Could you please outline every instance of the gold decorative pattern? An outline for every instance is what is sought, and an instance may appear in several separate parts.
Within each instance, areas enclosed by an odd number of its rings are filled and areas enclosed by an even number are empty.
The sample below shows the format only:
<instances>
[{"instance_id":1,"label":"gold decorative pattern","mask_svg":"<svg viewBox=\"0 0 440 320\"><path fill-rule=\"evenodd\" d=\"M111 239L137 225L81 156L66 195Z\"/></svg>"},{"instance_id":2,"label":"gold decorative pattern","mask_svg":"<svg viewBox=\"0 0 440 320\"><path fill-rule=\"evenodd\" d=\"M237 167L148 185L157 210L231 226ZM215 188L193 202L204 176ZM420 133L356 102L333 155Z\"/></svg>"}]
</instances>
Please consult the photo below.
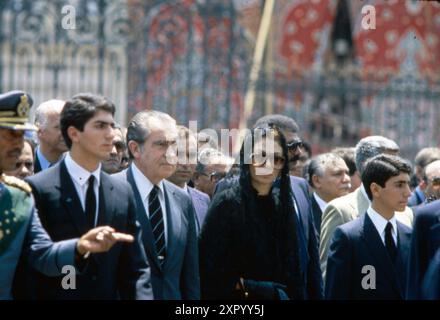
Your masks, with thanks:
<instances>
[{"instance_id":1,"label":"gold decorative pattern","mask_svg":"<svg viewBox=\"0 0 440 320\"><path fill-rule=\"evenodd\" d=\"M27 95L22 95L20 99L21 99L21 101L19 105L17 107L17 113L19 117L27 117L29 113L30 109L30 105L28 101Z\"/></svg>"},{"instance_id":2,"label":"gold decorative pattern","mask_svg":"<svg viewBox=\"0 0 440 320\"><path fill-rule=\"evenodd\" d=\"M1 174L0 181L1 181L5 184L10 186L15 187L21 190L27 192L25 193L31 194L32 190L30 185L24 181L15 177L9 176L7 176L3 174L2 176Z\"/></svg>"}]
</instances>

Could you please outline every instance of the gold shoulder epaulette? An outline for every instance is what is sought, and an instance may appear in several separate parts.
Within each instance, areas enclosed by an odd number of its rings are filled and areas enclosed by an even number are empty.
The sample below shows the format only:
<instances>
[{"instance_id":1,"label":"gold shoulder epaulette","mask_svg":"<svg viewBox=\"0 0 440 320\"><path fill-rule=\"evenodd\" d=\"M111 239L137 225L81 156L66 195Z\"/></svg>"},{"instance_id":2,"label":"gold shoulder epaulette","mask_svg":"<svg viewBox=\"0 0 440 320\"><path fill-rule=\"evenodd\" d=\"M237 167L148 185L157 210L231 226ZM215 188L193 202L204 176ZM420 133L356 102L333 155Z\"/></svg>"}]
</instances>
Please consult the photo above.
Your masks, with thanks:
<instances>
[{"instance_id":1,"label":"gold shoulder epaulette","mask_svg":"<svg viewBox=\"0 0 440 320\"><path fill-rule=\"evenodd\" d=\"M4 174L3 173L0 177L0 180L6 185L18 188L19 189L26 192L26 193L31 194L32 190L31 186L29 184L22 180L18 178L12 176L8 176Z\"/></svg>"}]
</instances>

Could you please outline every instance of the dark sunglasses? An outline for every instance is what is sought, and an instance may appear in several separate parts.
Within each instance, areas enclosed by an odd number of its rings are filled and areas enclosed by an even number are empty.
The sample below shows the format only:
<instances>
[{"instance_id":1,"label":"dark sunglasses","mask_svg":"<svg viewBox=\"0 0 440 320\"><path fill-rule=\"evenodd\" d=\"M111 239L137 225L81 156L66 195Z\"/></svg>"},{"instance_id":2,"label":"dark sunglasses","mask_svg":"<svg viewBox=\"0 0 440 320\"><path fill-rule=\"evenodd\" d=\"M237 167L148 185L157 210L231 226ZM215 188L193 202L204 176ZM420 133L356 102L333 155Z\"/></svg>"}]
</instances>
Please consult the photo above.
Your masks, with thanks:
<instances>
[{"instance_id":1,"label":"dark sunglasses","mask_svg":"<svg viewBox=\"0 0 440 320\"><path fill-rule=\"evenodd\" d=\"M293 140L295 141L290 141L292 142L286 144L289 151L294 151L298 149L303 147L303 142L300 140Z\"/></svg>"},{"instance_id":2,"label":"dark sunglasses","mask_svg":"<svg viewBox=\"0 0 440 320\"><path fill-rule=\"evenodd\" d=\"M273 168L276 169L282 169L284 166L285 162L285 158L282 156L275 154L271 155L273 156L268 157L265 151L262 152L258 154L252 154L252 161L254 166L257 167L261 167L265 165L268 159L271 159L271 163L273 163Z\"/></svg>"}]
</instances>

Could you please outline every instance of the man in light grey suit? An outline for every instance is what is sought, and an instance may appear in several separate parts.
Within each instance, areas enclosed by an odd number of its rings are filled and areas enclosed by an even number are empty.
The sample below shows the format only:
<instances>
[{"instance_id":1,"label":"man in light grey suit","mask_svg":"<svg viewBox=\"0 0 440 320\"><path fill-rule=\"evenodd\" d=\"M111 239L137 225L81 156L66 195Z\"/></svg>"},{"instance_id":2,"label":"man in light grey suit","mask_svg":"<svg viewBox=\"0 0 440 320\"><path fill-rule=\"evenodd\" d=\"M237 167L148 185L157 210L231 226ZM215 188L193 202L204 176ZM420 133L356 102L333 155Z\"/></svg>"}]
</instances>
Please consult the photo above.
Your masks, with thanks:
<instances>
[{"instance_id":1,"label":"man in light grey suit","mask_svg":"<svg viewBox=\"0 0 440 320\"><path fill-rule=\"evenodd\" d=\"M322 215L321 228L321 234L319 250L321 269L325 281L328 254L333 234L337 227L355 219L360 215L366 212L371 203L362 184L360 187L351 193L333 200L329 203ZM369 159L379 154L383 153L395 155L399 152L399 146L393 141L381 136L370 136L360 140L356 147L355 154L356 168L362 176L365 162ZM396 218L402 223L412 228L413 216L413 211L407 206L404 212L396 212Z\"/></svg>"},{"instance_id":2,"label":"man in light grey suit","mask_svg":"<svg viewBox=\"0 0 440 320\"><path fill-rule=\"evenodd\" d=\"M127 130L127 140L130 157L134 160L129 168L115 175L120 181L128 181L134 192L137 209L137 217L142 227L142 239L150 265L154 297L161 300L200 299L200 287L198 261L198 250L195 224L194 209L190 198L184 190L165 180L175 171L177 159L175 150L178 133L175 121L167 114L157 111L147 111L136 114L131 121Z\"/></svg>"},{"instance_id":3,"label":"man in light grey suit","mask_svg":"<svg viewBox=\"0 0 440 320\"><path fill-rule=\"evenodd\" d=\"M167 180L173 183L188 193L191 198L195 211L195 218L197 235L199 235L210 203L210 199L208 195L194 188L188 186L188 184L194 174L197 163L197 140L193 132L192 132L187 128L183 126L178 126L178 162L176 170Z\"/></svg>"}]
</instances>

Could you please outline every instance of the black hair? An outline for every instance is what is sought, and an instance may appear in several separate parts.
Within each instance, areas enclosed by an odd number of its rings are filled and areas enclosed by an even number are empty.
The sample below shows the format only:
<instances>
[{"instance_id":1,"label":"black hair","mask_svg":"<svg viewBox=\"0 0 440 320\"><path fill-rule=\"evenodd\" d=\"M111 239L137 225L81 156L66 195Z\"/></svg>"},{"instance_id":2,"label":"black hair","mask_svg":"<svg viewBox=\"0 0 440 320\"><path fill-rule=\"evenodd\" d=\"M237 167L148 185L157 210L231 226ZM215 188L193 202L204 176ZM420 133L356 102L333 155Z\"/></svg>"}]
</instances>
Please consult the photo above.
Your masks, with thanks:
<instances>
[{"instance_id":1,"label":"black hair","mask_svg":"<svg viewBox=\"0 0 440 320\"><path fill-rule=\"evenodd\" d=\"M68 129L71 125L82 132L86 123L100 111L111 113L113 117L115 113L115 105L105 97L88 93L81 93L76 95L67 101L64 106L60 116L61 132L68 148L70 149L72 145L72 141L68 135Z\"/></svg>"},{"instance_id":2,"label":"black hair","mask_svg":"<svg viewBox=\"0 0 440 320\"><path fill-rule=\"evenodd\" d=\"M410 163L406 160L400 157L391 155L384 154L380 154L370 159L365 163L364 170L361 177L364 186L367 194L370 200L372 200L371 184L375 183L381 186L381 187L385 187L386 182L391 178L397 176L402 173L407 173L409 176L411 173L411 167Z\"/></svg>"},{"instance_id":3,"label":"black hair","mask_svg":"<svg viewBox=\"0 0 440 320\"><path fill-rule=\"evenodd\" d=\"M283 131L289 131L295 133L299 132L299 127L297 123L291 118L287 116L279 114L269 114L271 115L266 115L262 117L257 120L254 126L254 128L258 128L274 126Z\"/></svg>"}]
</instances>

